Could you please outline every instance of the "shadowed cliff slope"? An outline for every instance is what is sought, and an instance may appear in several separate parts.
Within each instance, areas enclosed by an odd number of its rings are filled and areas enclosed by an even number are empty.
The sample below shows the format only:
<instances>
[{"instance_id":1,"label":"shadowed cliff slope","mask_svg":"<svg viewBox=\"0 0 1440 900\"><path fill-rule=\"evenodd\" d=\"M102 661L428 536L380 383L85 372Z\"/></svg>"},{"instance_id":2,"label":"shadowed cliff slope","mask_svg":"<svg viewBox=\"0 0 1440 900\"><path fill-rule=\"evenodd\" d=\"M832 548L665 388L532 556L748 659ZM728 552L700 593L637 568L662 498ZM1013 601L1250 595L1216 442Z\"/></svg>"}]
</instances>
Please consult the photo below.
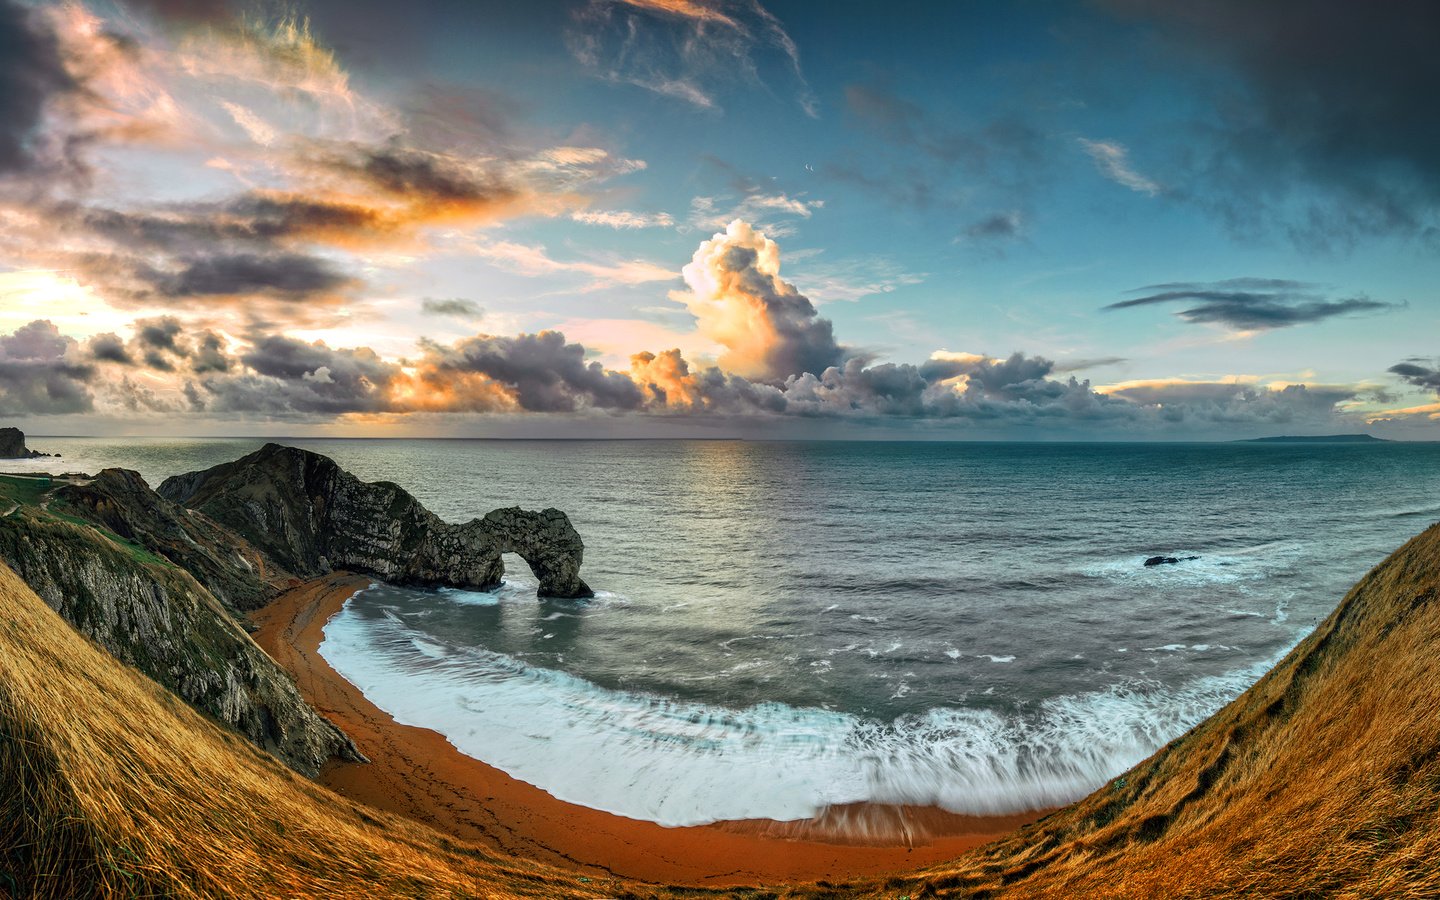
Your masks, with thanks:
<instances>
[{"instance_id":1,"label":"shadowed cliff slope","mask_svg":"<svg viewBox=\"0 0 1440 900\"><path fill-rule=\"evenodd\" d=\"M276 562L299 575L312 578L338 569L370 574L395 583L439 584L485 590L498 585L504 572L501 553L514 552L526 559L539 580L540 595L566 598L593 596L579 574L584 545L564 512L551 508L538 513L515 509L494 510L483 518L459 525L444 522L392 482L362 482L328 458L315 453L272 443L234 462L166 479L157 490L161 496L199 511L241 534Z\"/></svg>"},{"instance_id":2,"label":"shadowed cliff slope","mask_svg":"<svg viewBox=\"0 0 1440 900\"><path fill-rule=\"evenodd\" d=\"M204 713L219 720L304 773L313 775L331 757L361 759L350 740L305 702L286 673L252 641L222 602L175 560L194 564L206 582L238 589L241 577L221 578L220 573L262 567L260 557L240 539L155 496L134 472L107 470L93 480L0 477L0 561L6 562L55 610L82 633ZM266 586L256 579L244 593L260 596ZM123 516L109 514L121 506L128 512ZM151 541L162 530L169 539Z\"/></svg>"}]
</instances>

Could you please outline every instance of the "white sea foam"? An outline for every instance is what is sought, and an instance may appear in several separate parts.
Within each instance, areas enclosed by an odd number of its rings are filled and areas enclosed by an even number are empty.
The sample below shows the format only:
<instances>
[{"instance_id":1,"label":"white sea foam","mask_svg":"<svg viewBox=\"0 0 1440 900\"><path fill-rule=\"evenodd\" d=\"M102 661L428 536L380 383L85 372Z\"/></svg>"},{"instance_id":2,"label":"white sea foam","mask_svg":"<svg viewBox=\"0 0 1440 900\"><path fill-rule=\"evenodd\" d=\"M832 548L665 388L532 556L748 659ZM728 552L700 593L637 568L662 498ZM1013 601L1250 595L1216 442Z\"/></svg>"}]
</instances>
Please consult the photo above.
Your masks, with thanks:
<instances>
[{"instance_id":1,"label":"white sea foam","mask_svg":"<svg viewBox=\"0 0 1440 900\"><path fill-rule=\"evenodd\" d=\"M329 664L401 723L439 730L457 749L569 802L673 826L755 817L783 820L809 817L831 804L865 801L937 805L961 813L998 815L1074 801L1136 763L1241 692L1271 661L1227 676L1201 678L1172 691L1140 684L1045 700L1023 716L971 708L938 708L885 723L840 712L768 703L737 710L600 687L582 679L478 648L443 645L414 631L394 616L364 618L348 606L326 625L320 652Z\"/></svg>"}]
</instances>

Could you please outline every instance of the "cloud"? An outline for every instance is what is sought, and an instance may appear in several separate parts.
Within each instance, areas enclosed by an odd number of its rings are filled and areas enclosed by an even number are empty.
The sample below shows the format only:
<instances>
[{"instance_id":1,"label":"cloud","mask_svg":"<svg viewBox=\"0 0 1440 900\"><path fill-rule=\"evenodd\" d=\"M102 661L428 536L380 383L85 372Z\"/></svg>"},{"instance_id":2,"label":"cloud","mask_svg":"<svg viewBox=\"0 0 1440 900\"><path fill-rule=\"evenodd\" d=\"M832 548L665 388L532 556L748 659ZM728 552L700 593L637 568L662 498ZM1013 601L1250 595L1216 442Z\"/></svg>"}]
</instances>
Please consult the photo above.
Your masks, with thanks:
<instances>
[{"instance_id":1,"label":"cloud","mask_svg":"<svg viewBox=\"0 0 1440 900\"><path fill-rule=\"evenodd\" d=\"M475 320L481 319L484 314L483 308L473 301L460 298L443 299L423 298L421 306L422 312L427 315L446 316L462 319Z\"/></svg>"},{"instance_id":2,"label":"cloud","mask_svg":"<svg viewBox=\"0 0 1440 900\"><path fill-rule=\"evenodd\" d=\"M1096 389L1103 395L1129 400L1153 411L1164 423L1207 422L1220 424L1321 425L1335 421L1338 405L1361 397L1362 390L1354 386L1287 384L1280 386L1261 386L1252 379L1236 378L1219 381L1203 381L1172 378L1125 382Z\"/></svg>"},{"instance_id":3,"label":"cloud","mask_svg":"<svg viewBox=\"0 0 1440 900\"><path fill-rule=\"evenodd\" d=\"M1440 393L1440 367L1435 367L1419 365L1414 361L1406 361L1390 367L1387 371L1398 376L1404 381L1412 385Z\"/></svg>"},{"instance_id":4,"label":"cloud","mask_svg":"<svg viewBox=\"0 0 1440 900\"><path fill-rule=\"evenodd\" d=\"M247 254L209 256L186 261L179 270L155 274L154 283L159 292L167 298L191 298L213 296L248 297L265 295L291 300L298 300L318 294L333 292L350 283L351 279L335 270L333 265L314 257L295 254Z\"/></svg>"},{"instance_id":5,"label":"cloud","mask_svg":"<svg viewBox=\"0 0 1440 900\"><path fill-rule=\"evenodd\" d=\"M1180 310L1175 314L1187 322L1199 324L1215 324L1238 331L1261 331L1319 322L1333 317L1392 310L1404 305L1371 300L1363 296L1331 300L1315 292L1317 285L1283 279L1240 278L1212 283L1172 283L1152 285L1138 289L1132 293L1150 292L1143 296L1110 304L1103 309L1111 310L1176 303L1187 304L1188 308Z\"/></svg>"},{"instance_id":6,"label":"cloud","mask_svg":"<svg viewBox=\"0 0 1440 900\"><path fill-rule=\"evenodd\" d=\"M34 10L14 0L0 0L0 176L28 169L35 161L35 143L48 105L53 98L77 88L62 59L60 46L47 21Z\"/></svg>"},{"instance_id":7,"label":"cloud","mask_svg":"<svg viewBox=\"0 0 1440 900\"><path fill-rule=\"evenodd\" d=\"M480 335L448 346L428 343L412 380L417 387L416 404L427 411L491 411L512 407L531 412L576 412L583 409L636 410L643 405L643 393L625 374L605 369L599 362L585 362L585 347L567 342L563 334L550 331L511 337Z\"/></svg>"},{"instance_id":8,"label":"cloud","mask_svg":"<svg viewBox=\"0 0 1440 900\"><path fill-rule=\"evenodd\" d=\"M77 342L63 334L48 320L38 320L21 327L10 335L0 335L0 415L40 414L44 415L87 412L93 408L94 399L90 384L95 374L95 368L81 360Z\"/></svg>"},{"instance_id":9,"label":"cloud","mask_svg":"<svg viewBox=\"0 0 1440 900\"><path fill-rule=\"evenodd\" d=\"M1136 171L1129 159L1129 150L1124 145L1114 141L1094 141L1083 138L1077 138L1080 145L1093 161L1098 171L1108 179L1137 192L1146 194L1153 197L1162 191L1161 185Z\"/></svg>"},{"instance_id":10,"label":"cloud","mask_svg":"<svg viewBox=\"0 0 1440 900\"><path fill-rule=\"evenodd\" d=\"M1239 233L1248 235L1273 229L1307 249L1343 248L1363 238L1389 234L1436 241L1440 208L1440 129L1430 111L1440 90L1440 56L1434 52L1433 36L1440 31L1440 6L1425 0L1397 0L1379 7L1342 0L1255 2L1236 0L1196 3L1185 0L1105 0L1104 5L1125 18L1153 25L1167 43L1172 59L1212 62L1231 76L1195 83L1210 99L1210 109L1186 130L1181 167L1195 201L1219 213Z\"/></svg>"},{"instance_id":11,"label":"cloud","mask_svg":"<svg viewBox=\"0 0 1440 900\"><path fill-rule=\"evenodd\" d=\"M673 269L643 260L567 261L553 259L543 245L530 245L504 240L477 240L467 244L466 249L471 255L487 259L501 268L527 276L560 273L572 273L586 276L589 280L584 290L593 290L620 285L634 285L673 280L675 276Z\"/></svg>"},{"instance_id":12,"label":"cloud","mask_svg":"<svg viewBox=\"0 0 1440 900\"><path fill-rule=\"evenodd\" d=\"M580 223L607 227L618 229L636 229L656 227L672 227L675 223L673 217L667 213L640 213L624 211L581 210L571 213L570 218Z\"/></svg>"},{"instance_id":13,"label":"cloud","mask_svg":"<svg viewBox=\"0 0 1440 900\"><path fill-rule=\"evenodd\" d=\"M720 110L718 91L733 83L762 88L767 80L782 79L791 83L796 102L805 114L816 118L819 109L801 68L799 50L779 20L755 0L592 0L577 10L565 38L573 57L594 76L613 83L632 85L704 110ZM762 74L762 68L777 69L781 70Z\"/></svg>"},{"instance_id":14,"label":"cloud","mask_svg":"<svg viewBox=\"0 0 1440 900\"><path fill-rule=\"evenodd\" d=\"M0 34L9 42L0 57L0 145L0 176L7 165L6 146L25 150L26 178L0 194L0 263L73 277L92 298L115 307L164 311L195 299L235 320L251 316L294 326L332 321L341 312L365 315L361 280L385 262L377 249L413 257L444 250L458 233L522 216L559 216L588 207L596 182L643 169L645 164L590 145L518 146L498 143L504 129L466 127L461 115L451 116L443 145L419 146L414 139L434 129L410 128L407 114L368 98L302 20L226 18L218 6L197 16L181 15L162 2L156 12L173 26L159 32L154 17L119 14L103 20L79 4L0 8ZM202 151L210 161L176 173L164 191L131 189L155 176L136 161L150 148L163 148L167 165L183 166ZM591 262L594 283L637 283L662 277L635 260ZM226 196L232 178L242 186Z\"/></svg>"},{"instance_id":15,"label":"cloud","mask_svg":"<svg viewBox=\"0 0 1440 900\"><path fill-rule=\"evenodd\" d=\"M779 245L738 218L709 240L703 241L682 273L689 290L671 294L695 316L700 333L726 348L720 364L740 375L755 380L776 380L806 372L820 372L843 361L848 352L836 343L831 322L818 316L811 300L780 278Z\"/></svg>"},{"instance_id":16,"label":"cloud","mask_svg":"<svg viewBox=\"0 0 1440 900\"><path fill-rule=\"evenodd\" d=\"M1020 239L1024 233L1024 220L1019 211L1011 211L994 213L973 222L962 231L963 237L973 241L1006 241Z\"/></svg>"},{"instance_id":17,"label":"cloud","mask_svg":"<svg viewBox=\"0 0 1440 900\"><path fill-rule=\"evenodd\" d=\"M845 88L846 110L853 126L897 151L889 157L876 150L825 165L824 174L880 195L896 206L920 209L971 206L978 203L1008 207L1025 207L1037 185L1047 177L1047 161L1052 152L1051 140L1029 121L1008 114L977 122L967 121L962 110L949 115L925 107L898 94L887 82L877 82L851 84Z\"/></svg>"}]
</instances>

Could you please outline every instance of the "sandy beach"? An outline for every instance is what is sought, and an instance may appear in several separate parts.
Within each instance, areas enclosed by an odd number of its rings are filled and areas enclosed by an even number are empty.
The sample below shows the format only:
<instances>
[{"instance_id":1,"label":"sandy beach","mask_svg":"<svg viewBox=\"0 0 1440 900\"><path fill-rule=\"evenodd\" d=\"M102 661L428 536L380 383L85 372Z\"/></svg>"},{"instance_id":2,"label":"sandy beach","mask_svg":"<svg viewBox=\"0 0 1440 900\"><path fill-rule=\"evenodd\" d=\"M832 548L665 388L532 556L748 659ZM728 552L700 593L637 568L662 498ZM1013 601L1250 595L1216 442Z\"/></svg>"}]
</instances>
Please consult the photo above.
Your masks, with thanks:
<instances>
[{"instance_id":1,"label":"sandy beach","mask_svg":"<svg viewBox=\"0 0 1440 900\"><path fill-rule=\"evenodd\" d=\"M368 579L339 573L299 585L253 616L256 641L294 676L304 697L351 736L370 764L332 763L318 778L326 786L351 799L423 822L449 835L512 854L599 875L606 874L664 884L720 886L779 881L841 880L946 861L1040 816L962 817L938 809L857 805L833 808L814 820L799 822L752 821L670 828L569 804L461 753L434 731L402 725L371 703L318 655L323 626Z\"/></svg>"}]
</instances>

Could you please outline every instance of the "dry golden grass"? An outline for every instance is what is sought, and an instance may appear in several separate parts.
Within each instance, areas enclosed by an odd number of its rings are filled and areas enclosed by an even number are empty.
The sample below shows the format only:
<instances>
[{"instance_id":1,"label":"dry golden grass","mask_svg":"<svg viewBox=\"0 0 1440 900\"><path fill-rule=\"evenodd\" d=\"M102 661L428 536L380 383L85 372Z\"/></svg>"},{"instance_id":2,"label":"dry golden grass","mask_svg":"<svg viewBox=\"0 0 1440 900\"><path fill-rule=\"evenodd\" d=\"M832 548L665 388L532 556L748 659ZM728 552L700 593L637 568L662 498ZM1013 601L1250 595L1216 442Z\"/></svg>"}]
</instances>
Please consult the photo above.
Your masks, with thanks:
<instances>
[{"instance_id":1,"label":"dry golden grass","mask_svg":"<svg viewBox=\"0 0 1440 900\"><path fill-rule=\"evenodd\" d=\"M621 886L582 881L574 874L493 856L449 840L421 825L361 808L303 779L206 720L164 690L85 640L29 590L9 569L0 564L0 896L57 898L214 897L508 897L613 896Z\"/></svg>"},{"instance_id":2,"label":"dry golden grass","mask_svg":"<svg viewBox=\"0 0 1440 900\"><path fill-rule=\"evenodd\" d=\"M1440 897L1440 525L1413 539L1363 579L1317 630L1244 695L1189 733L1094 795L948 866L891 881L864 892L881 896L1130 897Z\"/></svg>"},{"instance_id":3,"label":"dry golden grass","mask_svg":"<svg viewBox=\"0 0 1440 900\"><path fill-rule=\"evenodd\" d=\"M1359 583L1325 622L1257 685L1202 725L1087 799L945 866L867 884L781 887L778 894L897 897L1440 897L1440 529L1438 525L1410 542ZM368 811L290 773L79 637L7 570L0 569L0 890L24 897L670 896L666 889L580 879L577 875L495 856L454 842L418 824Z\"/></svg>"}]
</instances>

